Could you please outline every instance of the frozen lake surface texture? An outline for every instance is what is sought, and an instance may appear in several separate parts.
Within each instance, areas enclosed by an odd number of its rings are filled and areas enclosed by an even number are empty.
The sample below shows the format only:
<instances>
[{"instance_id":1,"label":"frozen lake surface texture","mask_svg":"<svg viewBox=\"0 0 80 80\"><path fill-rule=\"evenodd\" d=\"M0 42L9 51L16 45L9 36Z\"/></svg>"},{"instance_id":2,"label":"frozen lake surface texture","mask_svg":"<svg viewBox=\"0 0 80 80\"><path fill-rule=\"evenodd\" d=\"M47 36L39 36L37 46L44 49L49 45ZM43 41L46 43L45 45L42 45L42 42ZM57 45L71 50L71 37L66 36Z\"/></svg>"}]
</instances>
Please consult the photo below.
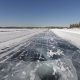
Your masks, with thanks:
<instances>
[{"instance_id":1,"label":"frozen lake surface texture","mask_svg":"<svg viewBox=\"0 0 80 80\"><path fill-rule=\"evenodd\" d=\"M7 35L2 37L0 40L0 80L80 80L80 49L70 43L59 37L53 32L55 31L47 30L37 30L33 29L35 30L23 30L16 31L14 30L7 32L4 31L6 30L2 30L2 32L0 32L0 37L1 35ZM6 38L4 37L8 37L8 38L5 39Z\"/></svg>"}]
</instances>

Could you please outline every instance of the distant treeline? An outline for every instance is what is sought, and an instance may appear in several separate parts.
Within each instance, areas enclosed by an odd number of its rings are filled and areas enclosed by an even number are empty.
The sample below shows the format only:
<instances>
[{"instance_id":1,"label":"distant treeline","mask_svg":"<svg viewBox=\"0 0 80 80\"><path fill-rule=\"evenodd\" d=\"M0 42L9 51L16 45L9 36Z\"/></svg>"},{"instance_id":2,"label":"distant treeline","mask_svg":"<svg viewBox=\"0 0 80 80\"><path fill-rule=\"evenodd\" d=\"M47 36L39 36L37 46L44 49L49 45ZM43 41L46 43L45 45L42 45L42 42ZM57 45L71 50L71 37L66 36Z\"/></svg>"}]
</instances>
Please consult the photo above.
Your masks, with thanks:
<instances>
[{"instance_id":1,"label":"distant treeline","mask_svg":"<svg viewBox=\"0 0 80 80\"><path fill-rule=\"evenodd\" d=\"M80 28L80 23L76 24L70 24L70 28Z\"/></svg>"},{"instance_id":2,"label":"distant treeline","mask_svg":"<svg viewBox=\"0 0 80 80\"><path fill-rule=\"evenodd\" d=\"M36 29L42 28L45 29L43 28L53 29L57 29L55 28L59 29L66 28L68 27L58 27L51 26L47 27L0 27L0 29L33 29L37 28Z\"/></svg>"}]
</instances>

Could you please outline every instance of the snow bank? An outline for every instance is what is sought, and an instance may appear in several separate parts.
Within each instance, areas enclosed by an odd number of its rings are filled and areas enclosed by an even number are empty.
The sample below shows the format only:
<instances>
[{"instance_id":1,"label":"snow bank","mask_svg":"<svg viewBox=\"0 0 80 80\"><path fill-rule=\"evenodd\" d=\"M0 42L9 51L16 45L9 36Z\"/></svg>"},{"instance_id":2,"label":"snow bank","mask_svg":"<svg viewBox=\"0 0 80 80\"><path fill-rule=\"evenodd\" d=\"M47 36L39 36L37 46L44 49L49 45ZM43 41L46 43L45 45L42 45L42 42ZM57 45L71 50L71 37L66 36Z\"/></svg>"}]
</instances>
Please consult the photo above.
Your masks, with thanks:
<instances>
[{"instance_id":1,"label":"snow bank","mask_svg":"<svg viewBox=\"0 0 80 80\"><path fill-rule=\"evenodd\" d=\"M52 33L53 32L60 37L68 41L72 44L78 47L79 49L80 47L80 43L79 45L80 41L80 29L51 29Z\"/></svg>"}]
</instances>

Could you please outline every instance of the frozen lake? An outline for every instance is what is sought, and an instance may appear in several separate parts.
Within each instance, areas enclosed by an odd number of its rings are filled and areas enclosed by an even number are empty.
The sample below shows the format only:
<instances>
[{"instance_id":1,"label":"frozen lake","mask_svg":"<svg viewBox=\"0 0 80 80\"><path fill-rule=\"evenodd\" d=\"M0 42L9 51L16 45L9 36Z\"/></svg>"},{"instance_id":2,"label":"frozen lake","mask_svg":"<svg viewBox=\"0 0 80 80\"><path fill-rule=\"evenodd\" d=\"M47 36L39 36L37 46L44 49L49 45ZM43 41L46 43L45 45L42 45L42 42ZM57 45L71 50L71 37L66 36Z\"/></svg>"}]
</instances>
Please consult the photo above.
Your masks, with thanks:
<instances>
[{"instance_id":1,"label":"frozen lake","mask_svg":"<svg viewBox=\"0 0 80 80\"><path fill-rule=\"evenodd\" d=\"M14 34L14 38L18 38L14 41L15 40L11 37L8 37L7 33L6 36L7 34L8 40L6 37L7 41L5 46L5 39L1 40L1 45L0 50L1 48L0 55L1 55L0 60L0 80L80 80L80 76L79 78L80 72L80 53L80 49L59 37L51 31L49 30L43 29L45 30L28 30L30 31L24 30L23 31L19 30L19 33L21 34L16 33L18 32L14 30L13 32L17 34ZM16 44L12 44L12 42L13 40L13 43L17 43ZM23 37L23 34L25 34L25 37ZM7 43L11 42L10 43L10 44ZM2 34L1 32L0 35ZM5 35L4 33L3 35ZM31 36L28 36L29 35Z\"/></svg>"}]
</instances>

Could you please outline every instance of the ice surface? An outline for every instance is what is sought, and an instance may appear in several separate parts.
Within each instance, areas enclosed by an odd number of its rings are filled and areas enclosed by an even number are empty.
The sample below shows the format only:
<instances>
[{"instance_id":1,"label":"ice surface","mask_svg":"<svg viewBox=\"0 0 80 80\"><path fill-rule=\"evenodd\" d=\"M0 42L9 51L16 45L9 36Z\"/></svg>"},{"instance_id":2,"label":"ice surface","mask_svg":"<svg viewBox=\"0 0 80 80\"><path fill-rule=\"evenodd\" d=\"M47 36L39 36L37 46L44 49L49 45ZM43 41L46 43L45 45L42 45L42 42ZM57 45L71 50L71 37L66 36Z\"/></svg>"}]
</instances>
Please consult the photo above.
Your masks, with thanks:
<instances>
[{"instance_id":1,"label":"ice surface","mask_svg":"<svg viewBox=\"0 0 80 80\"><path fill-rule=\"evenodd\" d=\"M75 47L75 46L64 40L55 35L53 32L45 30L47 31L40 33L33 36L28 40L27 39L23 39L24 41L18 45L17 44L8 51L2 53L1 55L4 54L2 55L6 54L2 59L1 57L0 66L0 80L78 80L77 75L76 69L75 68L73 64L74 61L72 59L74 55L74 54L78 54L79 49Z\"/></svg>"}]
</instances>

